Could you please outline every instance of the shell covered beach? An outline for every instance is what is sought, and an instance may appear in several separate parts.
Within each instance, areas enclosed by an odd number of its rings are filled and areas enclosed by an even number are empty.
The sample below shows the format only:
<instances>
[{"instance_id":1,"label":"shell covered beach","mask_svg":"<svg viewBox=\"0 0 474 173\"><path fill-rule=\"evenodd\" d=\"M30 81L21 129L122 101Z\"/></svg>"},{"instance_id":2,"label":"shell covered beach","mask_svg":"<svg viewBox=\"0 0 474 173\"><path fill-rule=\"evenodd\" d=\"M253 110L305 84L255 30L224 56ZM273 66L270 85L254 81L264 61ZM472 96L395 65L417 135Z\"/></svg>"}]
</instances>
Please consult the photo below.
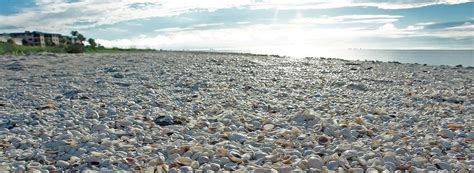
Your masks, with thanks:
<instances>
[{"instance_id":1,"label":"shell covered beach","mask_svg":"<svg viewBox=\"0 0 474 173\"><path fill-rule=\"evenodd\" d=\"M2 55L0 61L0 172L78 172L83 171L114 172L118 171L155 172L216 172L231 171L260 173L273 172L428 172L432 171L453 172L474 172L474 99L474 68L365 61L349 61L337 59L313 58L298 59L286 57L240 54L176 52L121 54L40 54L17 56Z\"/></svg>"}]
</instances>

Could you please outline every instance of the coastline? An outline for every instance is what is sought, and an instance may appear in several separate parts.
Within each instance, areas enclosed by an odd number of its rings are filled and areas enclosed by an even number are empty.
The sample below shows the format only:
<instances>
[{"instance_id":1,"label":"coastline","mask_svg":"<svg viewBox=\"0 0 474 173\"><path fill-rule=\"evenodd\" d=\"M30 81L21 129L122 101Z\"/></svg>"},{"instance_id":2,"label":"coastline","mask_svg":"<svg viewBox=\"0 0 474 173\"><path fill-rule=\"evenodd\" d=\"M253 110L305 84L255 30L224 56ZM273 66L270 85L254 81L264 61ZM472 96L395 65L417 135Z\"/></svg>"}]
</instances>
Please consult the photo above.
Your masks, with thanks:
<instances>
[{"instance_id":1,"label":"coastline","mask_svg":"<svg viewBox=\"0 0 474 173\"><path fill-rule=\"evenodd\" d=\"M474 137L473 127L474 101L471 95L474 77L474 69L461 67L381 62L377 61L354 61L330 58L290 58L282 56L235 53L159 51L151 53L89 54L55 54L45 53L17 56L0 56L1 93L0 108L0 142L3 151L0 156L0 171L58 170L127 170L158 171L162 169L188 171L198 170L283 171L293 170L312 171L340 170L353 172L394 170L425 171L447 170L452 171L473 171L474 158L472 144Z\"/></svg>"}]
</instances>

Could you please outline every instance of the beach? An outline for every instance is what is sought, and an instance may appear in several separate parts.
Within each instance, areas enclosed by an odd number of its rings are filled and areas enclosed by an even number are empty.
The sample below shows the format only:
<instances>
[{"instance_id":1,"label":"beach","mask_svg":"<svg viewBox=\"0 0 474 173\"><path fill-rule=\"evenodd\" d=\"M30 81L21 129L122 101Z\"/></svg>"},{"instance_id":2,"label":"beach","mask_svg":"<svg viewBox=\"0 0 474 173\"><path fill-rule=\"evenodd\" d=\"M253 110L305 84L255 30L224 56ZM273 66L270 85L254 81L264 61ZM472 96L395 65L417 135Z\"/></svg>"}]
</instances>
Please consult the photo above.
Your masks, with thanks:
<instances>
[{"instance_id":1,"label":"beach","mask_svg":"<svg viewBox=\"0 0 474 173\"><path fill-rule=\"evenodd\" d=\"M424 172L433 171L474 172L474 84L474 71L473 67L408 64L396 62L358 61L310 57L304 58L228 53L184 52L164 52L105 54L61 54L41 53L15 56L0 55L0 172L50 171L110 171L177 172L234 171L259 173L266 172L383 172Z\"/></svg>"}]
</instances>

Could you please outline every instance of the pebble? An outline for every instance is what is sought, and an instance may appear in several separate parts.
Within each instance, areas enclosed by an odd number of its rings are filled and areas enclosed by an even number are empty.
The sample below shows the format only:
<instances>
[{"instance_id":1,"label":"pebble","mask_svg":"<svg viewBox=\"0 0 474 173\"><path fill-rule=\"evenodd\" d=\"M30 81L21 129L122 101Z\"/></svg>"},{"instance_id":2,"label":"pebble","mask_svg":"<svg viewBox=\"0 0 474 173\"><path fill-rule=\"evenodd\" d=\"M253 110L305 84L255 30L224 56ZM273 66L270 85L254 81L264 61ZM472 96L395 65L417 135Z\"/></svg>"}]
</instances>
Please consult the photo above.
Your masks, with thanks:
<instances>
[{"instance_id":1,"label":"pebble","mask_svg":"<svg viewBox=\"0 0 474 173\"><path fill-rule=\"evenodd\" d=\"M435 166L440 169L442 170L446 170L451 171L451 169L452 169L450 164L445 162L437 162L436 164L435 162Z\"/></svg>"},{"instance_id":2,"label":"pebble","mask_svg":"<svg viewBox=\"0 0 474 173\"><path fill-rule=\"evenodd\" d=\"M322 159L317 157L312 157L308 159L308 163L310 168L322 169L323 163Z\"/></svg>"},{"instance_id":3,"label":"pebble","mask_svg":"<svg viewBox=\"0 0 474 173\"><path fill-rule=\"evenodd\" d=\"M193 168L192 168L188 166L181 166L179 170L181 173L193 173Z\"/></svg>"},{"instance_id":4,"label":"pebble","mask_svg":"<svg viewBox=\"0 0 474 173\"><path fill-rule=\"evenodd\" d=\"M364 169L360 168L350 168L349 171L349 173L364 173Z\"/></svg>"},{"instance_id":5,"label":"pebble","mask_svg":"<svg viewBox=\"0 0 474 173\"><path fill-rule=\"evenodd\" d=\"M474 168L472 143L473 139L471 111L473 105L469 97L474 71L467 68L453 69L447 66L436 66L318 58L293 58L242 54L173 52L162 52L127 54L59 54L55 56L31 55L0 56L0 60L7 68L0 68L0 90L2 94L0 101L0 170L55 172L66 172L72 169L93 172L124 172L166 170L170 172L253 172L403 172L408 169L417 172L440 171L467 171ZM356 64L357 69L349 72L346 64Z\"/></svg>"},{"instance_id":6,"label":"pebble","mask_svg":"<svg viewBox=\"0 0 474 173\"><path fill-rule=\"evenodd\" d=\"M159 116L155 119L155 123L158 125L163 126L174 125L178 125L184 123L181 120L177 119L174 117L170 115L165 115L167 116Z\"/></svg>"},{"instance_id":7,"label":"pebble","mask_svg":"<svg viewBox=\"0 0 474 173\"><path fill-rule=\"evenodd\" d=\"M329 161L326 166L328 166L326 167L330 170L336 170L339 166L340 162L339 164L339 161Z\"/></svg>"},{"instance_id":8,"label":"pebble","mask_svg":"<svg viewBox=\"0 0 474 173\"><path fill-rule=\"evenodd\" d=\"M273 169L267 168L257 168L252 172L255 173L272 173L277 172L272 170Z\"/></svg>"},{"instance_id":9,"label":"pebble","mask_svg":"<svg viewBox=\"0 0 474 173\"><path fill-rule=\"evenodd\" d=\"M439 132L442 137L449 138L454 138L454 137L456 134L450 130L448 129L441 129Z\"/></svg>"},{"instance_id":10,"label":"pebble","mask_svg":"<svg viewBox=\"0 0 474 173\"><path fill-rule=\"evenodd\" d=\"M236 132L232 133L229 135L229 139L233 141L239 142L241 143L246 141L247 140L247 136L241 133L234 133Z\"/></svg>"},{"instance_id":11,"label":"pebble","mask_svg":"<svg viewBox=\"0 0 474 173\"><path fill-rule=\"evenodd\" d=\"M58 160L57 162L56 160L56 166L63 168L65 168L69 167L70 164L67 162L62 160Z\"/></svg>"}]
</instances>

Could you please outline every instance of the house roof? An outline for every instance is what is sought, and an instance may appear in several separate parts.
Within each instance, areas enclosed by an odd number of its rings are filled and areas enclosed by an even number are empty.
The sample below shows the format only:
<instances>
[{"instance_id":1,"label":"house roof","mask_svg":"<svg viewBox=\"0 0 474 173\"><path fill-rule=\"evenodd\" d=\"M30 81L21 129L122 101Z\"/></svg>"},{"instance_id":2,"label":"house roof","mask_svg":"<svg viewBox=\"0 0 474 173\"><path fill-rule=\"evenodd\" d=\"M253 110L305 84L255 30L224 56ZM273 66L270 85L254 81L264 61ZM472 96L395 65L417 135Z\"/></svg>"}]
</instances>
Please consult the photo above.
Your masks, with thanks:
<instances>
[{"instance_id":1,"label":"house roof","mask_svg":"<svg viewBox=\"0 0 474 173\"><path fill-rule=\"evenodd\" d=\"M24 35L28 34L28 35L32 34L36 34L51 35L62 36L61 34L55 33L50 33L35 31L30 31L32 32L28 31L24 31L26 32L9 33L9 35Z\"/></svg>"}]
</instances>

